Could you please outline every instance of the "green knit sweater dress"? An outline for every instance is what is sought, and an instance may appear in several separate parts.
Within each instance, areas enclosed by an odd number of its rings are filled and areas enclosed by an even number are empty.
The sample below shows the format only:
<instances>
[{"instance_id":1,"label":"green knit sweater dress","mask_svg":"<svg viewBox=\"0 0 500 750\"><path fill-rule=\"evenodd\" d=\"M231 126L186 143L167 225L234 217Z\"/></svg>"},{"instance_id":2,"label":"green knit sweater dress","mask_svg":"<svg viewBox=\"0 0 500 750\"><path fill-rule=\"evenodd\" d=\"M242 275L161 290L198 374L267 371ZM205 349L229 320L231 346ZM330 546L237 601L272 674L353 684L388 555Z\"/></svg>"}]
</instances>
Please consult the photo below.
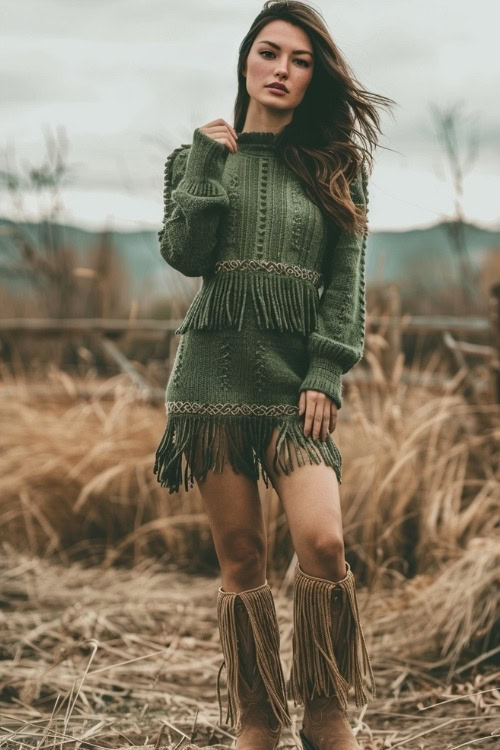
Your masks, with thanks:
<instances>
[{"instance_id":1,"label":"green knit sweater dress","mask_svg":"<svg viewBox=\"0 0 500 750\"><path fill-rule=\"evenodd\" d=\"M154 471L160 484L175 493L183 485L186 491L211 470L220 472L228 459L236 472L270 483L263 461L274 428L279 429L272 469L288 473L306 461L330 465L342 482L342 456L330 433L325 440L303 435L304 415L297 414L300 392L309 388L326 393L340 408L342 404L342 375L351 369L363 356L365 333L365 253L367 230L357 236L334 227L306 194L299 179L284 163L278 151L279 133L250 131L238 134L236 153L196 128L191 144L183 144L169 155L165 163L163 227L159 233L161 255L170 266L189 277L202 277L202 284L176 333L180 338L166 390L167 427L156 452ZM368 208L367 174L364 166L350 185L353 201Z\"/></svg>"}]
</instances>

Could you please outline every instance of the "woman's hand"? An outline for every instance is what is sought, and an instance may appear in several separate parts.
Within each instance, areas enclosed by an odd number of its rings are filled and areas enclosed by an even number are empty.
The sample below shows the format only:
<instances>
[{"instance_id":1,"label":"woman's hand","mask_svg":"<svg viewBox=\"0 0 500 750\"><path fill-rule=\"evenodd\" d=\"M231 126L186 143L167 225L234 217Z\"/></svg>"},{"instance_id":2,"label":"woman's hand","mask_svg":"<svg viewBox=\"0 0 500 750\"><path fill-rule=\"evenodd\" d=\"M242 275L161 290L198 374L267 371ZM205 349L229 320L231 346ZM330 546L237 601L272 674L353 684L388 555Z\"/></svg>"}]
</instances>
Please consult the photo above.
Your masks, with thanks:
<instances>
[{"instance_id":1,"label":"woman's hand","mask_svg":"<svg viewBox=\"0 0 500 750\"><path fill-rule=\"evenodd\" d=\"M337 405L324 393L319 391L306 389L300 393L299 404L299 416L305 413L304 426L304 433L307 438L311 434L311 426L313 439L317 439L321 435L322 441L326 440L328 433L335 431L337 416Z\"/></svg>"},{"instance_id":2,"label":"woman's hand","mask_svg":"<svg viewBox=\"0 0 500 750\"><path fill-rule=\"evenodd\" d=\"M237 148L237 135L234 128L222 118L219 118L199 128L206 135L219 142L225 144L230 151L236 152Z\"/></svg>"}]
</instances>

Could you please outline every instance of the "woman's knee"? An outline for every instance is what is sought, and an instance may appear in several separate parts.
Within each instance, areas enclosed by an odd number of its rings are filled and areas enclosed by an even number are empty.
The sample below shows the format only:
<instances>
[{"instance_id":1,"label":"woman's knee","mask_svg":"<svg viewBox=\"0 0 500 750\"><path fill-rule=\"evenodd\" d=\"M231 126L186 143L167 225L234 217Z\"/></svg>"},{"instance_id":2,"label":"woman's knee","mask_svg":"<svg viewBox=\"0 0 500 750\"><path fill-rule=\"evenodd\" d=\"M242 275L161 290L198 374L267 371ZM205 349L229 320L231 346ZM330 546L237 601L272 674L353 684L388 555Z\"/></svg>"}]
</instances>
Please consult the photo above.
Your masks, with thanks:
<instances>
[{"instance_id":1,"label":"woman's knee","mask_svg":"<svg viewBox=\"0 0 500 750\"><path fill-rule=\"evenodd\" d=\"M266 543L264 537L259 533L252 529L243 529L231 530L229 529L221 535L221 539L224 556L227 564L233 566L235 569L252 565L259 565L265 560L266 554Z\"/></svg>"},{"instance_id":2,"label":"woman's knee","mask_svg":"<svg viewBox=\"0 0 500 750\"><path fill-rule=\"evenodd\" d=\"M334 531L314 535L306 546L307 552L307 556L302 566L305 572L315 576L332 579L339 579L345 575L345 552L344 541L341 535L338 534Z\"/></svg>"},{"instance_id":3,"label":"woman's knee","mask_svg":"<svg viewBox=\"0 0 500 750\"><path fill-rule=\"evenodd\" d=\"M220 563L224 581L231 586L231 590L238 589L252 588L264 582L260 579L265 578L266 562L266 542L264 537L252 530L242 529L227 532L221 536L222 548Z\"/></svg>"}]
</instances>

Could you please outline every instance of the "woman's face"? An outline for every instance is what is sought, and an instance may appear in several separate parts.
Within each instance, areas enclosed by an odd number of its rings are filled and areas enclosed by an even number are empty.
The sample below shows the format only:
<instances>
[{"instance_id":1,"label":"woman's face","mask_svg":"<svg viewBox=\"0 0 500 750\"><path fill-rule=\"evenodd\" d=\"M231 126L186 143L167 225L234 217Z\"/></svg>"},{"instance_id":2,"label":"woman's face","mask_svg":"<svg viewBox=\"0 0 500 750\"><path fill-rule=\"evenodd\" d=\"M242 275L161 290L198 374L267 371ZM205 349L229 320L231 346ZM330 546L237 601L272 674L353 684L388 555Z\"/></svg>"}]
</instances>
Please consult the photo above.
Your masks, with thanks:
<instances>
[{"instance_id":1,"label":"woman's face","mask_svg":"<svg viewBox=\"0 0 500 750\"><path fill-rule=\"evenodd\" d=\"M312 78L314 66L312 45L308 36L301 28L282 20L273 20L261 29L253 43L244 65L243 73L246 77L248 95L261 105L281 111L293 110L299 105ZM287 90L285 93L276 92L267 85L274 82L284 84Z\"/></svg>"}]
</instances>

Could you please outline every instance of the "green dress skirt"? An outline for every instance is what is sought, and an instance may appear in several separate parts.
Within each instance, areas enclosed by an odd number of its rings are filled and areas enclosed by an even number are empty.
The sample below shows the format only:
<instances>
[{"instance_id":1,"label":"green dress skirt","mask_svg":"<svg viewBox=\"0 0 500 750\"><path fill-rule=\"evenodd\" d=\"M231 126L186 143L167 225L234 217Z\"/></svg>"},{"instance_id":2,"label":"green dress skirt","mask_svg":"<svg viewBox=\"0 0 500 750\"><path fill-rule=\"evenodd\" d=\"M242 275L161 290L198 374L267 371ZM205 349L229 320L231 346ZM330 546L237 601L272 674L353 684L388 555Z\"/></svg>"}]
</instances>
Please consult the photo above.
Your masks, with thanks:
<instances>
[{"instance_id":1,"label":"green dress skirt","mask_svg":"<svg viewBox=\"0 0 500 750\"><path fill-rule=\"evenodd\" d=\"M325 441L304 436L304 416L298 414L300 389L308 368L307 336L298 332L259 327L253 307L247 304L242 323L245 335L236 328L188 330L181 335L166 391L167 423L163 437L156 451L154 471L161 486L168 487L170 493L178 491L182 483L186 492L196 481L202 481L209 470L221 472L227 459L236 473L242 473L256 481L261 475L265 485L269 487L269 476L265 467L266 451L275 428L280 428L271 466L275 472L288 474L299 465L322 462L334 468L340 485L342 478L342 461L340 452L329 432Z\"/></svg>"}]
</instances>

